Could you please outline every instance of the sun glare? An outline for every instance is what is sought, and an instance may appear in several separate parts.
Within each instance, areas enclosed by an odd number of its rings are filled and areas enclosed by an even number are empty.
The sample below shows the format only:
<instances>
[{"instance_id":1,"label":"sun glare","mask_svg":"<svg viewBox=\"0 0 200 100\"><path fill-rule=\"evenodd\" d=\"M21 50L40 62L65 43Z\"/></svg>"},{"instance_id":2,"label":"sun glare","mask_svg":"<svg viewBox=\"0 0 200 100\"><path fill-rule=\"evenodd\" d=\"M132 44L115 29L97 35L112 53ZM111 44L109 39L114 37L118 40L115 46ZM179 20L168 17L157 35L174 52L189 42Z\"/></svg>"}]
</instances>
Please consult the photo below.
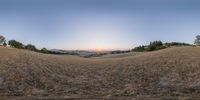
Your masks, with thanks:
<instances>
[{"instance_id":1,"label":"sun glare","mask_svg":"<svg viewBox=\"0 0 200 100\"><path fill-rule=\"evenodd\" d=\"M94 49L96 50L95 51L99 52L103 51L103 48L102 47L98 47Z\"/></svg>"}]
</instances>

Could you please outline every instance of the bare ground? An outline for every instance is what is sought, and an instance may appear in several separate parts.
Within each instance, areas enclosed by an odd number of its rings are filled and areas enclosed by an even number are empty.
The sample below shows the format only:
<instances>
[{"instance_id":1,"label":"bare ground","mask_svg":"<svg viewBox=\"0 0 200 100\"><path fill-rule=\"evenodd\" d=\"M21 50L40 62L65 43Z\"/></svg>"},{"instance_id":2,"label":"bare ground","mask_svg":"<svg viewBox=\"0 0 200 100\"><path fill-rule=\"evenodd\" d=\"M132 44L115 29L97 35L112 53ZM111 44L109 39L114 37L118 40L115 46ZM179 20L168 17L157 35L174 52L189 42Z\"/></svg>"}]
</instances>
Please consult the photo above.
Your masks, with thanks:
<instances>
[{"instance_id":1,"label":"bare ground","mask_svg":"<svg viewBox=\"0 0 200 100\"><path fill-rule=\"evenodd\" d=\"M30 97L32 98L37 97L46 98L44 97L53 98L104 98L127 97L149 97L153 98L160 97L184 98L191 97L200 97L200 48L196 47L174 47L168 49L129 56L101 58L84 58L73 56L50 55L32 52L30 51L7 48L0 48L0 97Z\"/></svg>"}]
</instances>

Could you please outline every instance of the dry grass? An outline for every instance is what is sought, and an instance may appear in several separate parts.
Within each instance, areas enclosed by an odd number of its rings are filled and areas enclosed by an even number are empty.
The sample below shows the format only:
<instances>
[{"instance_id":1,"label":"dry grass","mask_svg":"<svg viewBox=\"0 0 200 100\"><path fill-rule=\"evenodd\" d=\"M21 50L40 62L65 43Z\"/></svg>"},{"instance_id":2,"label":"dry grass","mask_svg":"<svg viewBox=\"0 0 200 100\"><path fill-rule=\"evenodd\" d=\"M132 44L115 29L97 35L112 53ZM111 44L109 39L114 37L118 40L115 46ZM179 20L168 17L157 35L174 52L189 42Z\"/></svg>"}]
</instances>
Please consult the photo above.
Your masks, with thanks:
<instances>
[{"instance_id":1,"label":"dry grass","mask_svg":"<svg viewBox=\"0 0 200 100\"><path fill-rule=\"evenodd\" d=\"M175 47L167 49L153 52L149 52L137 55L113 58L104 58L100 59L88 58L82 58L74 56L70 56L52 55L42 54L24 50L13 49L5 48L0 48L0 96L12 96L45 97L68 98L75 97L79 98L88 97L96 98L99 97L103 98L120 97L136 97L140 96L161 97L200 97L200 48L196 47Z\"/></svg>"},{"instance_id":2,"label":"dry grass","mask_svg":"<svg viewBox=\"0 0 200 100\"><path fill-rule=\"evenodd\" d=\"M95 58L99 58L97 59L101 58L99 59L112 58L113 59L117 58L128 57L137 55L144 54L141 52L130 52L128 53L113 54L109 54L98 57L92 57Z\"/></svg>"}]
</instances>

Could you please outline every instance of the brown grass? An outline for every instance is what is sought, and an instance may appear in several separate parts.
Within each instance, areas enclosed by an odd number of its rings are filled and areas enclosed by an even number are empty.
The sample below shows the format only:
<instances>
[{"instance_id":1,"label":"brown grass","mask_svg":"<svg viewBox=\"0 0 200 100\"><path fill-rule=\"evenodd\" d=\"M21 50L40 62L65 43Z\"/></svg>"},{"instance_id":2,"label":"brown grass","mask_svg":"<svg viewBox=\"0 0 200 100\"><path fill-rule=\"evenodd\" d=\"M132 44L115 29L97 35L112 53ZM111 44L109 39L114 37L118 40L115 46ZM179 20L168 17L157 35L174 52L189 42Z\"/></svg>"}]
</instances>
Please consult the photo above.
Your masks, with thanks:
<instances>
[{"instance_id":1,"label":"brown grass","mask_svg":"<svg viewBox=\"0 0 200 100\"><path fill-rule=\"evenodd\" d=\"M95 98L102 97L100 98L123 97L139 97L141 96L148 97L200 97L200 48L196 47L175 47L168 49L129 56L125 56L113 58L107 57L109 58L84 58L73 56L50 55L46 54L37 53L29 51L7 48L0 48L0 96L18 96L39 97L74 98Z\"/></svg>"}]
</instances>

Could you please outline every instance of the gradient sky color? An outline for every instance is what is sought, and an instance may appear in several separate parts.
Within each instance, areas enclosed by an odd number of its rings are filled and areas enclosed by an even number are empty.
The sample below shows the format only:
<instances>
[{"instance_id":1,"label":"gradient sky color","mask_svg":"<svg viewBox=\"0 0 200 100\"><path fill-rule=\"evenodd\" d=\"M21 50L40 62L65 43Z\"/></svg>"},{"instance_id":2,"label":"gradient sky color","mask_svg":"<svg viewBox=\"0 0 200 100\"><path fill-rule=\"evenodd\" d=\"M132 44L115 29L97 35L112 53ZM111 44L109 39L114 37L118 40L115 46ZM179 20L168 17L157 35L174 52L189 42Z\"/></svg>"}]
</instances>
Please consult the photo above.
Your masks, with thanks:
<instances>
[{"instance_id":1,"label":"gradient sky color","mask_svg":"<svg viewBox=\"0 0 200 100\"><path fill-rule=\"evenodd\" d=\"M0 34L5 36L8 40L15 39L26 44L30 43L35 45L39 48L45 47L49 49L74 49L89 50L98 48L109 49L130 49L141 44L146 44L154 40L161 40L165 42L169 42L173 41L182 42L193 43L195 37L200 31L200 0L0 0Z\"/></svg>"}]
</instances>

